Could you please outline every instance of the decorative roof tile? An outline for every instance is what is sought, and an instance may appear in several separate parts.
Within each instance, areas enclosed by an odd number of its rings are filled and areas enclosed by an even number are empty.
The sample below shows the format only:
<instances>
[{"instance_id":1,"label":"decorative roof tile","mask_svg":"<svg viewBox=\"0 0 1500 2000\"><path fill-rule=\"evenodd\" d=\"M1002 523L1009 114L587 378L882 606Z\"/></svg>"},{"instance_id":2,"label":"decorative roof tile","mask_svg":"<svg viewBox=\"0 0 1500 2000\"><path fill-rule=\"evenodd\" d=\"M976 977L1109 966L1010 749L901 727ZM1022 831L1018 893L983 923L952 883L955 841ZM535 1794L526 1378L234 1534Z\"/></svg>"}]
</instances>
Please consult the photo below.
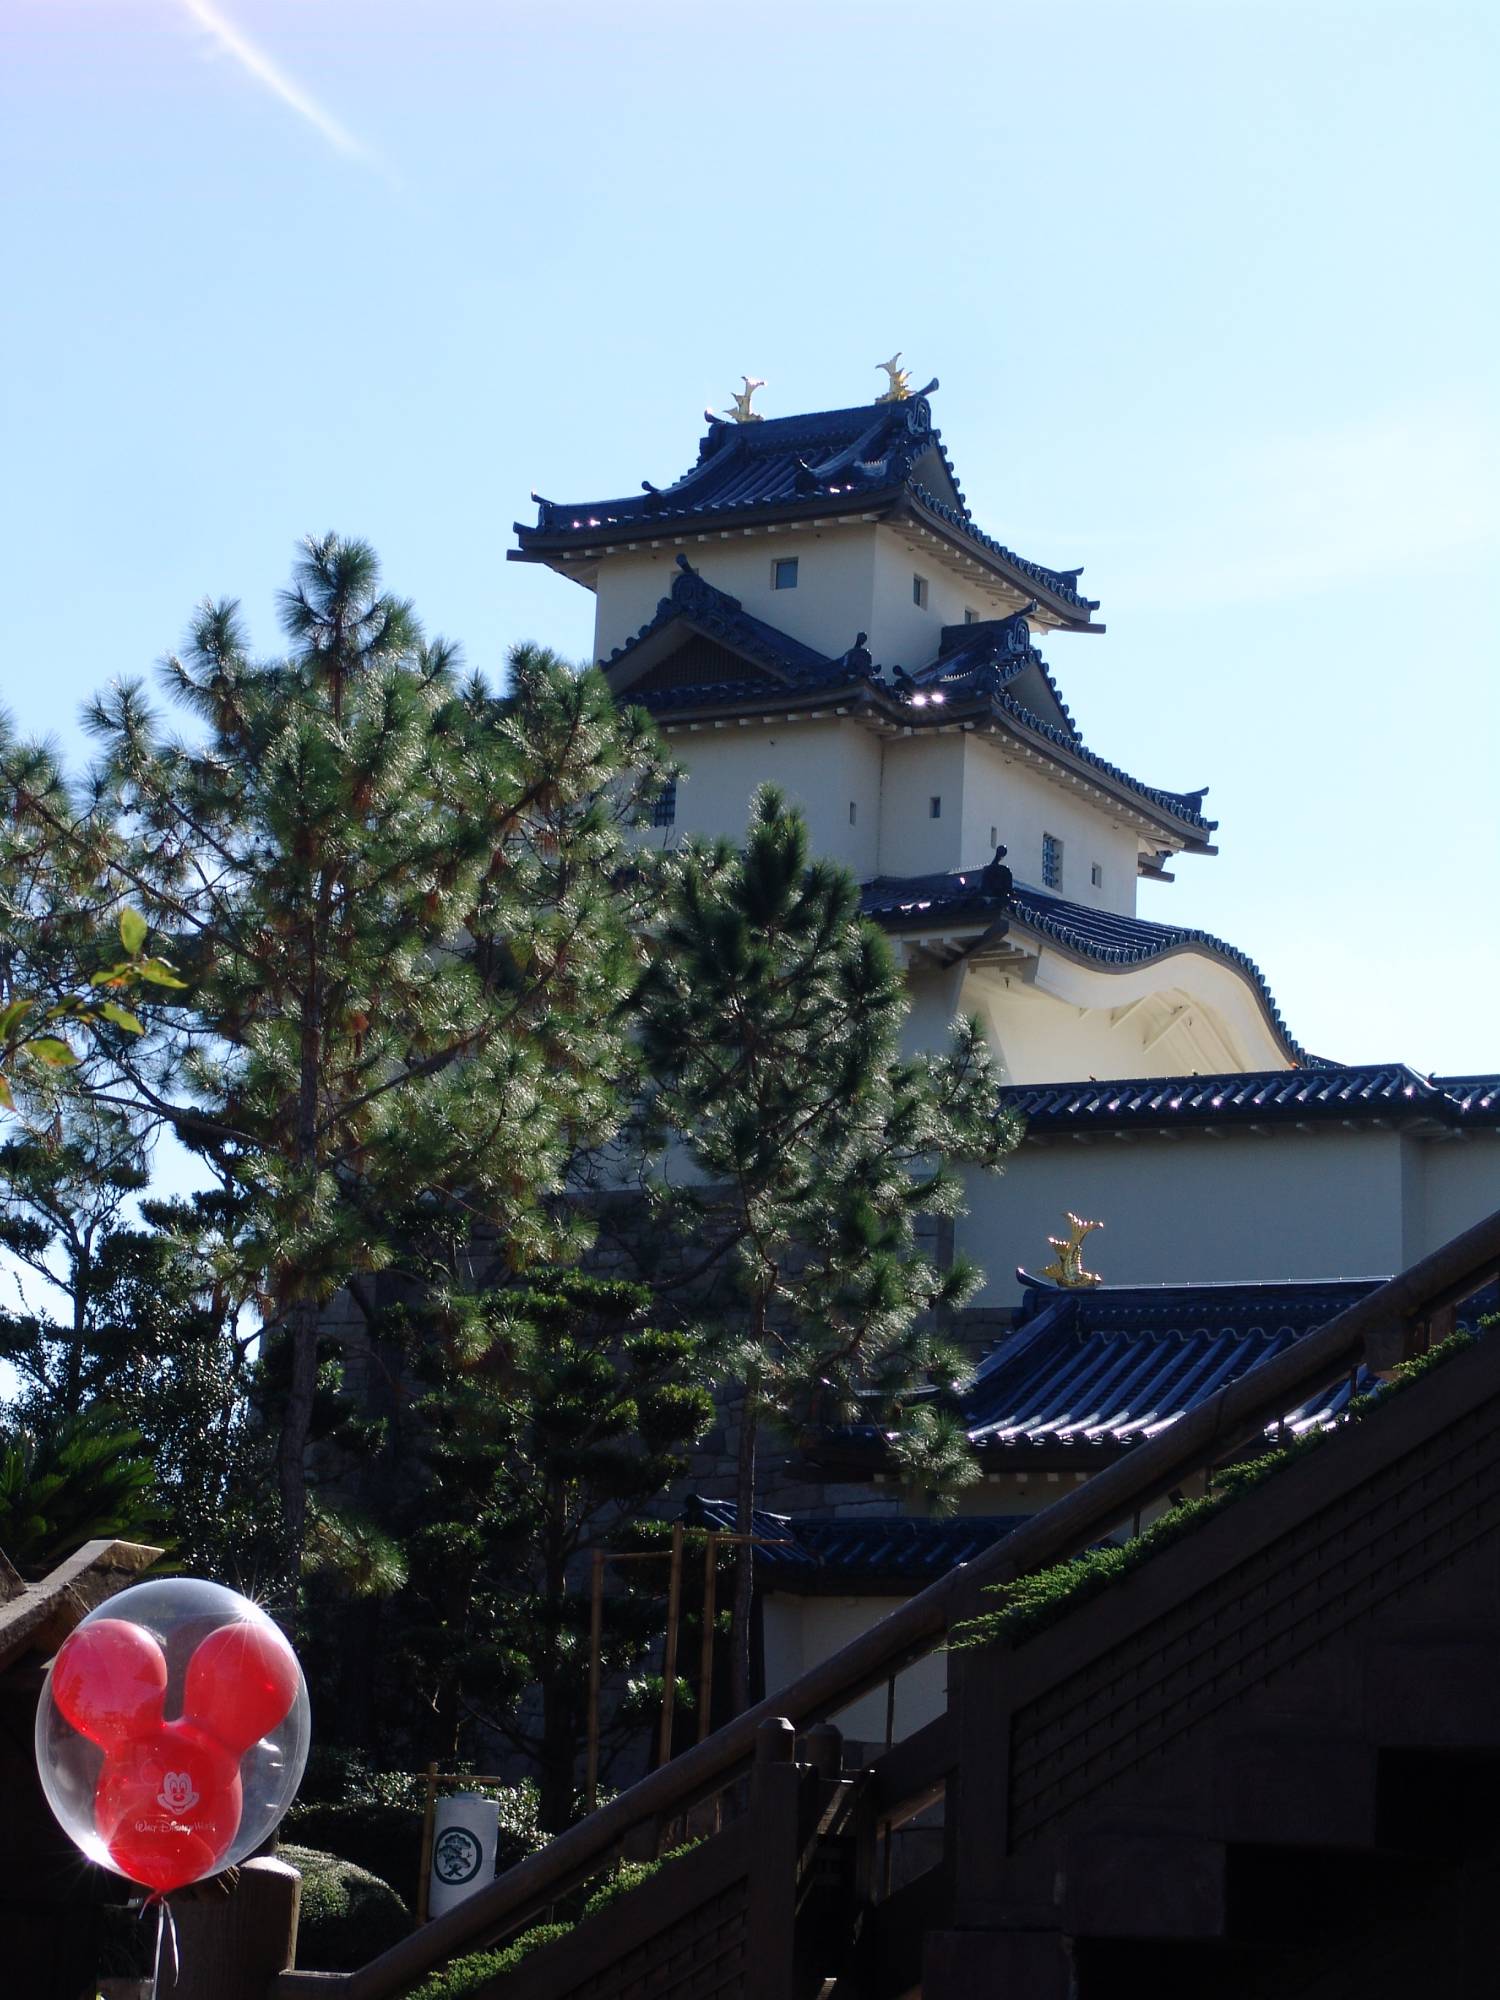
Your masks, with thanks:
<instances>
[{"instance_id":1,"label":"decorative roof tile","mask_svg":"<svg viewBox=\"0 0 1500 2000\"><path fill-rule=\"evenodd\" d=\"M1376 1288L1377 1278L1308 1283L1261 1283L1059 1290L1022 1273L1027 1290L1016 1328L985 1361L961 1401L962 1420L975 1447L990 1451L1128 1447L1149 1438L1223 1387L1286 1349ZM1297 1433L1326 1424L1346 1409L1352 1388L1346 1380L1284 1416L1287 1430ZM1494 1284L1460 1309L1459 1323L1468 1328L1496 1307ZM1363 1392L1376 1384L1362 1369L1355 1387Z\"/></svg>"},{"instance_id":2,"label":"decorative roof tile","mask_svg":"<svg viewBox=\"0 0 1500 2000\"><path fill-rule=\"evenodd\" d=\"M927 515L1010 570L1017 585L1035 587L1082 622L1097 606L1078 592L1078 570L1059 570L1021 558L974 525L924 396L906 400L736 424L712 419L694 466L673 484L659 489L644 481L642 494L592 502L556 503L537 496L537 525L515 524L522 555L538 555L552 549L653 535L661 528L684 524L696 528L727 519L741 526L754 516L790 519L889 508L899 503ZM928 466L951 487L956 503L943 499L917 471Z\"/></svg>"},{"instance_id":3,"label":"decorative roof tile","mask_svg":"<svg viewBox=\"0 0 1500 2000\"><path fill-rule=\"evenodd\" d=\"M1425 1122L1456 1130L1500 1126L1500 1076L1423 1077L1403 1065L1322 1065L1291 1070L1010 1086L999 1093L1006 1109L1024 1118L1030 1133L1164 1127L1188 1124L1239 1125L1364 1120Z\"/></svg>"},{"instance_id":4,"label":"decorative roof tile","mask_svg":"<svg viewBox=\"0 0 1500 2000\"><path fill-rule=\"evenodd\" d=\"M867 1515L856 1518L819 1520L755 1510L752 1515L753 1530L764 1542L756 1551L756 1566L764 1586L779 1589L849 1588L856 1585L918 1586L974 1558L1019 1527L1027 1516L975 1516L937 1519L892 1515ZM686 1524L726 1533L735 1533L736 1503L693 1495L684 1506Z\"/></svg>"}]
</instances>

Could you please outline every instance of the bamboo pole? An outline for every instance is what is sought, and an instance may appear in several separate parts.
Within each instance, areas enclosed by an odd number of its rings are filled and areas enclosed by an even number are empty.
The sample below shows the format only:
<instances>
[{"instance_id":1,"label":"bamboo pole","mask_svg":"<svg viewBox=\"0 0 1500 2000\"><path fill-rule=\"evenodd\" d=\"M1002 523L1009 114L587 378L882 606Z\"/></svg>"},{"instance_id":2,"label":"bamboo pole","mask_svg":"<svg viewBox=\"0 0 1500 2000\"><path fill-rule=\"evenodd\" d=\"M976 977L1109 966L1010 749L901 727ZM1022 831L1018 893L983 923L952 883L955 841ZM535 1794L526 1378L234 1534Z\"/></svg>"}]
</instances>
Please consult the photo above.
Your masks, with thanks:
<instances>
[{"instance_id":1,"label":"bamboo pole","mask_svg":"<svg viewBox=\"0 0 1500 2000\"><path fill-rule=\"evenodd\" d=\"M600 1741L601 1650L605 1552L597 1547L592 1554L589 1681L587 1731L586 1811L591 1812L596 1808Z\"/></svg>"},{"instance_id":2,"label":"bamboo pole","mask_svg":"<svg viewBox=\"0 0 1500 2000\"><path fill-rule=\"evenodd\" d=\"M716 1601L716 1576L719 1536L710 1530L707 1535L702 1608L702 1629L700 1659L698 1741L702 1742L710 1732L712 1706Z\"/></svg>"},{"instance_id":3,"label":"bamboo pole","mask_svg":"<svg viewBox=\"0 0 1500 2000\"><path fill-rule=\"evenodd\" d=\"M677 1676L676 1668L683 1559L684 1530L681 1521L673 1523L669 1586L663 1661L663 1698L659 1748L659 1764L670 1762Z\"/></svg>"},{"instance_id":4,"label":"bamboo pole","mask_svg":"<svg viewBox=\"0 0 1500 2000\"><path fill-rule=\"evenodd\" d=\"M424 1807L420 1870L417 1900L417 1923L425 1924L429 1915L429 1884L433 1845L438 1767L435 1760L426 1766Z\"/></svg>"}]
</instances>

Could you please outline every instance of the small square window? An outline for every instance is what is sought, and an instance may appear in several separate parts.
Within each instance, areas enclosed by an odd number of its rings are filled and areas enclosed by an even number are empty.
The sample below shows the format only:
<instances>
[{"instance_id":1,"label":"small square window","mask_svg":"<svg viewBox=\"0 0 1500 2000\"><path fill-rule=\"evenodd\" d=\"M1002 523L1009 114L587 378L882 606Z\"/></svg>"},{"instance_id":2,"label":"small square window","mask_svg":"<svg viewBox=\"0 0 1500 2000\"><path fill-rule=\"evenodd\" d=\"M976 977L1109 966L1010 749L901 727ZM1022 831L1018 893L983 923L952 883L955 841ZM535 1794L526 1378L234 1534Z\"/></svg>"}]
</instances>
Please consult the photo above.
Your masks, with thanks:
<instances>
[{"instance_id":1,"label":"small square window","mask_svg":"<svg viewBox=\"0 0 1500 2000\"><path fill-rule=\"evenodd\" d=\"M981 614L971 607L966 607L964 614L964 624L971 625L981 621Z\"/></svg>"},{"instance_id":2,"label":"small square window","mask_svg":"<svg viewBox=\"0 0 1500 2000\"><path fill-rule=\"evenodd\" d=\"M920 575L913 574L912 583L912 596L914 604L921 608L926 608L929 600L929 589L928 580Z\"/></svg>"},{"instance_id":3,"label":"small square window","mask_svg":"<svg viewBox=\"0 0 1500 2000\"><path fill-rule=\"evenodd\" d=\"M795 589L798 584L798 557L774 559L772 565L772 583L775 590Z\"/></svg>"},{"instance_id":4,"label":"small square window","mask_svg":"<svg viewBox=\"0 0 1500 2000\"><path fill-rule=\"evenodd\" d=\"M675 779L669 781L653 802L651 823L655 827L670 827L675 823L677 795L677 783Z\"/></svg>"},{"instance_id":5,"label":"small square window","mask_svg":"<svg viewBox=\"0 0 1500 2000\"><path fill-rule=\"evenodd\" d=\"M1048 888L1061 888L1063 879L1063 841L1049 833L1044 833L1042 844L1042 870L1044 886Z\"/></svg>"},{"instance_id":6,"label":"small square window","mask_svg":"<svg viewBox=\"0 0 1500 2000\"><path fill-rule=\"evenodd\" d=\"M855 826L857 819L857 811L856 802L850 801L848 809L848 820L850 825Z\"/></svg>"},{"instance_id":7,"label":"small square window","mask_svg":"<svg viewBox=\"0 0 1500 2000\"><path fill-rule=\"evenodd\" d=\"M935 795L930 797L929 804L929 816L933 819L941 818L941 810L942 802L940 796Z\"/></svg>"},{"instance_id":8,"label":"small square window","mask_svg":"<svg viewBox=\"0 0 1500 2000\"><path fill-rule=\"evenodd\" d=\"M1103 884L1103 872L1101 864L1096 862L1091 865L1091 883L1093 887L1100 888Z\"/></svg>"}]
</instances>

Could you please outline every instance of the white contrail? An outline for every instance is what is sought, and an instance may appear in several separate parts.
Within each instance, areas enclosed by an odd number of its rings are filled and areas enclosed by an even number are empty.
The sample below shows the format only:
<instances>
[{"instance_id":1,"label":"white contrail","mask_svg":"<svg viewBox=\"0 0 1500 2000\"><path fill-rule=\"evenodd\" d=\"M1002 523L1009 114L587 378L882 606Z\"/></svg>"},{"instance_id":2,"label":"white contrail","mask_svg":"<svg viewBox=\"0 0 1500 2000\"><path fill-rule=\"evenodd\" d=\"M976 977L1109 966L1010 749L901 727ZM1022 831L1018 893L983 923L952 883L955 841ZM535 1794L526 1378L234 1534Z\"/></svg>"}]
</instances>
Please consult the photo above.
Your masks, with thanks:
<instances>
[{"instance_id":1,"label":"white contrail","mask_svg":"<svg viewBox=\"0 0 1500 2000\"><path fill-rule=\"evenodd\" d=\"M366 148L281 70L208 0L180 0L187 12L252 76L313 127L335 150L370 165L376 164Z\"/></svg>"}]
</instances>

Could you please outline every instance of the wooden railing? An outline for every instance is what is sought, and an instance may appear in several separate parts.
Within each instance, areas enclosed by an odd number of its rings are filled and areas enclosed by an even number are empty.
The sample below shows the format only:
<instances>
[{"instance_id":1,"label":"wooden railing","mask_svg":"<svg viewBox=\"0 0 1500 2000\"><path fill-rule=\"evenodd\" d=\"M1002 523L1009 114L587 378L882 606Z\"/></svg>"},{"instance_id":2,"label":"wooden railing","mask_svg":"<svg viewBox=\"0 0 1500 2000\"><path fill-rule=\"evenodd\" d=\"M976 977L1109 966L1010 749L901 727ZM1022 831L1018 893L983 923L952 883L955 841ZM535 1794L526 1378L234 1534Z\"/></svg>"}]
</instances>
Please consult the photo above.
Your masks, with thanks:
<instances>
[{"instance_id":1,"label":"wooden railing","mask_svg":"<svg viewBox=\"0 0 1500 2000\"><path fill-rule=\"evenodd\" d=\"M1288 1415L1365 1365L1384 1371L1422 1350L1451 1327L1454 1308L1500 1275L1500 1216L1498 1211L1242 1377L1037 1515L980 1558L940 1579L831 1656L672 1762L655 1771L460 1905L354 1973L283 1972L273 1986L277 1999L394 2000L448 1958L510 1937L626 1852L653 1852L662 1829L681 1824L693 1808L740 1785L750 1772L762 1724L782 1718L799 1734L827 1720L943 1643L951 1627L977 1610L982 1589L1064 1560L1099 1542L1198 1474L1227 1461ZM886 1832L939 1795L955 1754L951 1718L944 1715L876 1761L866 1782L876 1821Z\"/></svg>"}]
</instances>

